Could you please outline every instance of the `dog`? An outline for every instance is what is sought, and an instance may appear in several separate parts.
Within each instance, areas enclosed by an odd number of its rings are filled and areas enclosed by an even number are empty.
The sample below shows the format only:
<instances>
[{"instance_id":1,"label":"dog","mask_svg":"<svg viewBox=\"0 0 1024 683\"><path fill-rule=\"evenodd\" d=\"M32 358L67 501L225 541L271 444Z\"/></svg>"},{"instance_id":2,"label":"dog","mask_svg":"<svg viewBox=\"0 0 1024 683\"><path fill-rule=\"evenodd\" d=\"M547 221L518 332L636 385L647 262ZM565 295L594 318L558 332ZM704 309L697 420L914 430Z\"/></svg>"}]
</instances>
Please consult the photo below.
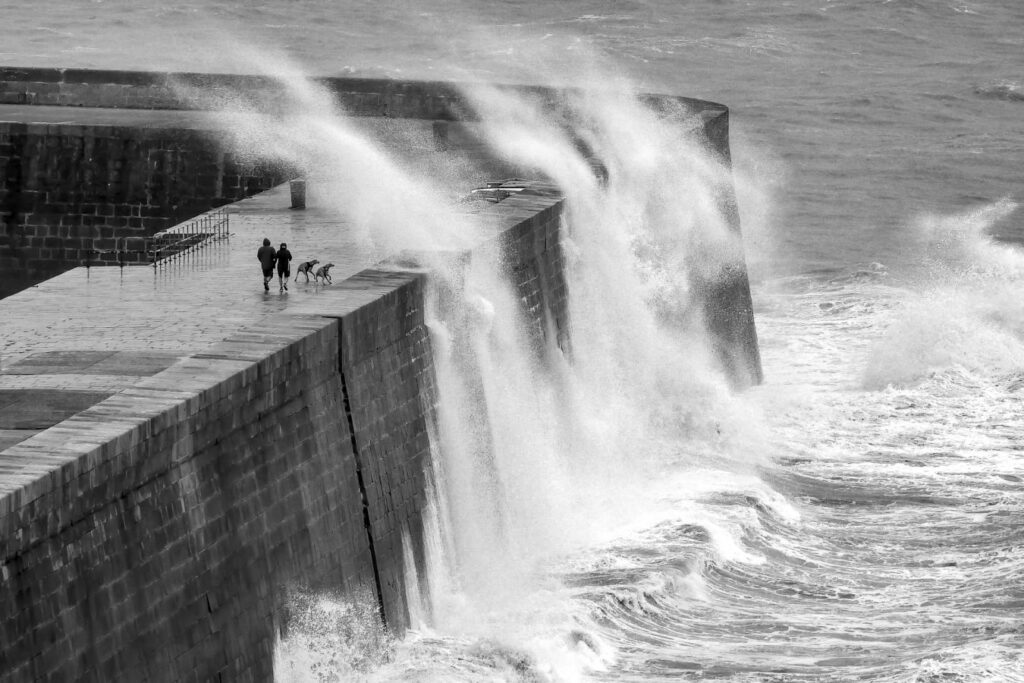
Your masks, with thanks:
<instances>
[{"instance_id":1,"label":"dog","mask_svg":"<svg viewBox=\"0 0 1024 683\"><path fill-rule=\"evenodd\" d=\"M324 284L328 284L332 282L329 270L333 267L334 263L328 263L315 270L314 280L315 284L321 277L324 281Z\"/></svg>"},{"instance_id":2,"label":"dog","mask_svg":"<svg viewBox=\"0 0 1024 683\"><path fill-rule=\"evenodd\" d=\"M307 283L309 279L309 272L313 272L313 268L319 261L315 259L309 261L301 263L298 267L295 279L297 281L299 274L305 274Z\"/></svg>"}]
</instances>

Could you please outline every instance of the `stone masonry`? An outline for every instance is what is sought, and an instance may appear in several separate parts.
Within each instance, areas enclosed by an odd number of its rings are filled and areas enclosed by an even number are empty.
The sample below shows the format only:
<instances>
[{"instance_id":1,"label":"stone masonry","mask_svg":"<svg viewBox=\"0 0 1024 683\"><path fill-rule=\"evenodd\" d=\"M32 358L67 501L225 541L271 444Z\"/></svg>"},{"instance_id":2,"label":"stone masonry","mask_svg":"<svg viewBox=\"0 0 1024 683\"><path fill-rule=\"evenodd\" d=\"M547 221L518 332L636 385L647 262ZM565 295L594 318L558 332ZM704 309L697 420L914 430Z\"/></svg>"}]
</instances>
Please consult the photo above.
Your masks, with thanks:
<instances>
[{"instance_id":1,"label":"stone masonry","mask_svg":"<svg viewBox=\"0 0 1024 683\"><path fill-rule=\"evenodd\" d=\"M119 393L0 455L6 475L0 513L0 630L5 646L0 653L2 680L270 680L276 613L288 585L332 586L354 593L371 591L374 581L338 367L338 322L310 316L279 316L250 333L244 331Z\"/></svg>"},{"instance_id":2,"label":"stone masonry","mask_svg":"<svg viewBox=\"0 0 1024 683\"><path fill-rule=\"evenodd\" d=\"M15 352L16 361L0 374L0 387L50 387L54 395L81 394L50 426L31 424L30 436L0 451L0 633L6 646L0 653L0 680L269 680L272 671L274 638L285 617L283 604L291 587L329 588L355 596L375 595L389 629L400 634L410 623L405 568L416 565L421 590L427 590L422 531L436 394L429 337L425 326L424 273L369 269L325 288L299 286L286 297L266 299L277 311L183 357L150 350L174 325L134 351ZM561 222L560 198L523 196L475 209L492 229L481 233L480 249L504 248L512 270L535 272L538 260L554 263L558 258L547 254ZM565 316L564 296L547 290L544 278L530 277L519 285L529 320ZM24 292L0 304L0 310L34 297ZM118 370L127 387L98 381ZM132 278L165 276L134 268ZM196 287L197 279L183 266L180 276ZM40 340L25 339L18 348L38 346ZM86 385L106 391L81 393ZM104 297L102 288L83 295Z\"/></svg>"},{"instance_id":3,"label":"stone masonry","mask_svg":"<svg viewBox=\"0 0 1024 683\"><path fill-rule=\"evenodd\" d=\"M389 630L401 634L409 624L411 599L405 571L415 565L422 590L429 590L424 564L423 518L437 399L425 299L430 273L373 264L337 218L317 212L314 185L309 210L289 213L282 188L232 205L232 239L167 269L137 268L102 274L78 268L0 302L11 335L0 344L0 453L0 680L264 681L272 677L274 640L287 618L284 604L292 587L336 590L375 601ZM112 196L175 204L179 191L150 180L167 173L224 192L224 170L209 157L168 146L158 132L92 142L89 159L110 159L91 175L50 181L50 174L86 158L86 133L61 129L32 142L20 138L7 146L35 145L33 155L57 160L43 171L23 159L0 168L0 181L18 185L18 200L0 194L7 243L0 244L0 268L13 238L29 240L28 202L54 202L64 207L50 213L69 240L105 238L94 214L70 209L100 203L78 197L76 183L91 182ZM562 246L563 200L551 187L536 183L532 191L465 209L480 217L479 241L458 256L468 263L482 250L497 254L516 289L537 350L572 351ZM154 74L0 69L0 103L82 104L81 97L173 107L181 89ZM460 110L456 86L334 79L339 97L364 114L445 119ZM334 285L295 281L278 295L257 289L254 249L263 236L288 241L297 261L313 256L339 263ZM747 370L741 385L760 373L744 272L708 296L727 311L708 317L710 329ZM709 145L727 155L727 111L717 104L699 103ZM151 230L141 209L111 216L126 230ZM268 87L267 80L209 76L216 87ZM139 161L134 172L115 162L126 154Z\"/></svg>"},{"instance_id":4,"label":"stone masonry","mask_svg":"<svg viewBox=\"0 0 1024 683\"><path fill-rule=\"evenodd\" d=\"M282 181L282 170L241 162L218 144L210 133L197 130L119 126L0 122L0 298L77 265L103 263L102 253L124 248L125 240L146 237L211 208L252 195Z\"/></svg>"}]
</instances>

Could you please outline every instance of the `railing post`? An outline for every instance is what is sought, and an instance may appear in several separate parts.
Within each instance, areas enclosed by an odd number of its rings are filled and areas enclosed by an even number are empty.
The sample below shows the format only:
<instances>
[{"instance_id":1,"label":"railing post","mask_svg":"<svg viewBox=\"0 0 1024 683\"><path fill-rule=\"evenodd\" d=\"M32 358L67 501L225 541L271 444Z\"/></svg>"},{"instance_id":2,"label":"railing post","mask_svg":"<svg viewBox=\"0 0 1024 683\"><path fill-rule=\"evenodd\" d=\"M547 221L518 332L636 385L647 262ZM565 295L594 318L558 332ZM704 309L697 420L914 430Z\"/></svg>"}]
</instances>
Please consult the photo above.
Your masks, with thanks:
<instances>
[{"instance_id":1,"label":"railing post","mask_svg":"<svg viewBox=\"0 0 1024 683\"><path fill-rule=\"evenodd\" d=\"M291 209L306 209L306 183L304 178L297 178L290 181L290 187Z\"/></svg>"},{"instance_id":2,"label":"railing post","mask_svg":"<svg viewBox=\"0 0 1024 683\"><path fill-rule=\"evenodd\" d=\"M198 260L201 256L198 250L207 243L230 238L229 214L223 209L216 209L175 228L167 230L152 236L151 247L148 252L154 266L175 259L185 259Z\"/></svg>"}]
</instances>

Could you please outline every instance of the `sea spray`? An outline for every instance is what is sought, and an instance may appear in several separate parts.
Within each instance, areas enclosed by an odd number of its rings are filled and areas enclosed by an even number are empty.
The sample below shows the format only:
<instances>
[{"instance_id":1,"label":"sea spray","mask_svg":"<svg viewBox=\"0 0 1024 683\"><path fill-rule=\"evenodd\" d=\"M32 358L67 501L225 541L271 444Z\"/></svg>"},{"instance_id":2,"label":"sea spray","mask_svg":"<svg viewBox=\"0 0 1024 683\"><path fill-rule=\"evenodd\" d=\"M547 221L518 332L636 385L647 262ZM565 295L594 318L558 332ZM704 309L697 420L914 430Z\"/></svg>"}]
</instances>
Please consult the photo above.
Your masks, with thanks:
<instances>
[{"instance_id":1,"label":"sea spray","mask_svg":"<svg viewBox=\"0 0 1024 683\"><path fill-rule=\"evenodd\" d=\"M473 242L474 217L443 200L452 193L408 172L339 112L329 93L290 70L274 67L289 98L261 117L249 106L234 106L229 116L238 149L286 163L319 178L327 208L347 218L367 242L382 253L412 250L433 276L427 311L439 391L424 538L426 577L410 561L412 541L405 537L408 597L420 632L440 632L498 643L520 643L545 656L536 669L568 679L615 656L599 645L544 565L554 559L664 514L665 507L689 497L700 520L698 494L686 496L687 476L672 478L675 493L651 484L670 466L730 489L730 472L751 473L760 456L752 447L757 420L731 394L706 340L700 305L701 288L743 257L722 213L722 184L729 182L727 167L692 140L695 122L652 112L626 92L573 96L558 103L564 113L555 115L528 97L482 87L470 93L488 143L515 166L557 183L567 198L562 245L569 284L571 347L562 348L549 323L540 346L496 247L475 249L468 260L457 256ZM707 521L714 542L738 561L759 561L739 550L732 528Z\"/></svg>"},{"instance_id":2,"label":"sea spray","mask_svg":"<svg viewBox=\"0 0 1024 683\"><path fill-rule=\"evenodd\" d=\"M346 218L356 238L372 254L378 254L381 259L408 250L456 249L474 242L472 223L450 207L455 196L452 186L467 181L436 172L417 174L387 151L382 141L361 127L357 118L347 116L328 87L309 79L300 68L283 58L254 53L252 62L279 87L279 96L272 102L255 102L244 93L222 92L214 99L227 141L241 159L269 161L315 181L306 184L319 209ZM185 89L181 94L209 104L202 95Z\"/></svg>"},{"instance_id":3,"label":"sea spray","mask_svg":"<svg viewBox=\"0 0 1024 683\"><path fill-rule=\"evenodd\" d=\"M562 105L570 111L571 135L561 120L546 116L541 103L504 90L480 86L468 95L483 118L488 140L498 153L554 179L567 196L566 255L573 337L572 376L590 383L579 391L584 396L604 398L603 405L576 412L599 416L601 424L643 423L650 415L663 415L665 425L694 427L696 414L714 415L715 410L690 410L699 404L695 391L726 405L733 404L709 350L702 319L699 286L715 279L742 258L737 235L730 231L722 214L721 185L729 182L726 168L693 139L693 120L667 121L629 96L625 83L619 89L569 94ZM607 182L599 182L573 136L581 138L607 172ZM719 434L721 425L713 421L702 426Z\"/></svg>"},{"instance_id":4,"label":"sea spray","mask_svg":"<svg viewBox=\"0 0 1024 683\"><path fill-rule=\"evenodd\" d=\"M650 478L667 464L724 468L709 475L718 490L734 488L721 478L726 471L749 471L759 456L729 447L729 441L753 415L741 414L707 348L690 274L697 269L699 280L713 279L741 255L721 213L720 183L727 181L720 163L688 140L692 130L659 123L651 111L652 129L669 135L648 147L646 175L629 168L629 152L611 149L598 159L609 175L604 184L558 117L548 116L540 102L503 90L480 88L470 94L491 144L516 165L557 181L568 198L565 248L570 276L572 347L569 354L549 335L545 354L532 351L521 317L521 307L495 259L481 253L466 270L461 323L432 322L442 407L444 466L465 472L461 477L450 471L439 491L452 510L459 585L474 617L459 616L448 628L514 639L516 606L545 582L537 565L631 524L650 503ZM643 109L632 102L626 115L592 115L592 135L581 145L601 152L615 135L614 123L636 122ZM712 542L734 561L763 562L740 548L733 529L708 521ZM668 142L697 159L689 166L665 164L671 176L654 184L659 148ZM695 269L687 258L704 233L708 237ZM680 441L694 444L690 455L680 452ZM636 154L637 139L622 142Z\"/></svg>"},{"instance_id":5,"label":"sea spray","mask_svg":"<svg viewBox=\"0 0 1024 683\"><path fill-rule=\"evenodd\" d=\"M868 389L913 385L938 373L956 371L992 377L1010 375L1024 371L1024 306L1018 293L1024 277L1024 255L1017 249L994 241L988 234L993 225L1013 214L1017 207L1013 202L1001 201L961 214L946 216L922 216L915 224L922 246L925 268L917 273L900 306L891 313L884 332L868 352L861 384Z\"/></svg>"},{"instance_id":6,"label":"sea spray","mask_svg":"<svg viewBox=\"0 0 1024 683\"><path fill-rule=\"evenodd\" d=\"M461 602L481 614L493 615L502 612L496 603L482 610L484 597L509 607L524 591L511 580L538 556L537 548L551 547L541 539L559 532L540 511L557 514L557 496L539 500L531 494L530 476L553 483L557 478L543 475L557 465L546 431L517 430L505 421L496 428L488 407L500 406L511 379L518 385L506 403L521 405L520 414L539 429L551 404L540 405L530 397L540 386L529 340L523 329L518 299L507 283L496 252L479 249L465 274L461 263L451 263L450 255L479 239L467 233L474 224L464 211L456 211L444 201L451 193L409 173L345 117L322 88L301 78L294 70L274 64L273 70L288 97L263 113L242 99L234 100L224 115L236 149L250 158L272 159L317 178L321 210L334 210L349 221L371 250L381 253L416 252L417 260L450 295L443 305L455 314L446 321L432 315L437 373L446 377L449 354L460 365L455 382L442 383L440 416L435 433L440 463L430 481L443 480L442 486L458 491L460 484L481 504L469 511L459 504L467 496L430 496L431 520L426 526L431 557L427 570L452 576L418 576L410 556L413 542L403 533L407 574L405 587L417 626L426 629L428 620L448 624L454 632L453 612L464 618L471 611L452 607ZM332 638L331 634L309 640L322 649ZM445 343L445 325L455 331L451 345ZM473 601L449 597L458 592L473 596ZM438 561L442 554L451 554L456 560ZM524 511L538 520L528 525ZM496 467L497 457L511 473ZM294 644L284 643L282 653ZM534 446L523 447L523 438Z\"/></svg>"},{"instance_id":7,"label":"sea spray","mask_svg":"<svg viewBox=\"0 0 1024 683\"><path fill-rule=\"evenodd\" d=\"M517 293L504 276L499 248L479 248L459 266L464 269L458 280L462 287L457 291L447 290L446 296L456 298L457 306L442 301L434 310L448 312L445 319L430 320L440 401L438 408L440 464L439 489L448 517L460 589L482 602L499 603L519 596L518 582L536 560L552 547L561 531L553 522L567 503L562 494L568 484L554 448L558 408L543 358L536 353Z\"/></svg>"},{"instance_id":8,"label":"sea spray","mask_svg":"<svg viewBox=\"0 0 1024 683\"><path fill-rule=\"evenodd\" d=\"M382 628L375 597L367 591L345 596L299 587L290 589L284 608L283 622L275 647L274 679L291 683L319 683L360 677L377 668L392 658L395 640Z\"/></svg>"}]
</instances>

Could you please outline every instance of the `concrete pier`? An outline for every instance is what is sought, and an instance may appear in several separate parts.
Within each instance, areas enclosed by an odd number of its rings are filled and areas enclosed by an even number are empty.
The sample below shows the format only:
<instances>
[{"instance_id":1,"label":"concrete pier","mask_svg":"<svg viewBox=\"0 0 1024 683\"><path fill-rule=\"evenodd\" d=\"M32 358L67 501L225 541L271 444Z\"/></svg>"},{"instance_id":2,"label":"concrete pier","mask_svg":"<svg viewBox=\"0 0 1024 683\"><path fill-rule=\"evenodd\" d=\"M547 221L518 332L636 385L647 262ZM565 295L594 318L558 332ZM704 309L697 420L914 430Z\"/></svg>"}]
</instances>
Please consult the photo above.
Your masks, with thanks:
<instances>
[{"instance_id":1,"label":"concrete pier","mask_svg":"<svg viewBox=\"0 0 1024 683\"><path fill-rule=\"evenodd\" d=\"M375 603L388 628L400 634L409 623L408 566L424 581L423 518L437 396L424 308L428 274L408 265L391 267L321 200L316 177L308 177L306 209L293 210L288 184L226 205L230 235L158 266L75 267L0 301L0 680L268 680L284 601L293 586L329 588ZM107 237L102 231L135 230L147 239L161 226L144 224L143 207L162 210L175 202L149 203L151 180L162 172L148 160L171 151L186 167L191 147L169 149L161 141L215 136L218 122L201 111L94 109L34 105L141 103L174 108L176 91L156 75L0 69L0 110L9 136L0 204L8 247L40 251L39 259L55 258L45 240L74 241L82 252ZM467 205L479 230L461 257L486 248L508 269L530 330L544 342L572 347L561 233L564 202L554 189L539 181L536 192ZM475 155L480 168L498 168L451 119L459 111L457 89L450 85L334 81L332 87L373 125L389 130L396 115L409 117L431 143L419 153ZM72 150L55 167L77 159L91 173L78 141L97 136L109 141L158 140L161 144L131 155L143 170L111 175L126 187L142 188L146 202L127 190L116 198L110 225L90 219L96 200L54 199L32 183L74 186L45 172L47 149ZM708 294L709 327L723 349L723 365L742 386L760 378L745 271L734 278ZM255 252L265 236L275 247L285 241L294 257L288 292L264 291ZM709 146L727 158L728 113L718 105L700 103L693 111ZM295 278L298 263L311 259L334 263L332 285ZM223 190L226 165L211 162L195 182ZM203 191L204 202L223 205L227 195ZM55 201L42 218L27 208ZM274 84L254 79L257 96ZM243 77L210 78L238 86Z\"/></svg>"},{"instance_id":2,"label":"concrete pier","mask_svg":"<svg viewBox=\"0 0 1024 683\"><path fill-rule=\"evenodd\" d=\"M373 261L339 221L317 209L314 182L309 208L293 212L287 185L230 206L231 237L164 267L78 268L0 301L0 314L13 322L4 338L0 383L0 629L5 643L0 668L15 680L174 680L223 676L225 680L267 680L280 608L290 585L322 586L378 601L387 626L400 633L408 622L405 567L423 565L422 530L434 395L421 272L367 268ZM557 244L561 199L523 196L473 208L482 214L481 245L496 241L523 271L538 274L522 284L523 297L565 306ZM255 252L264 236L287 243L296 258L335 262L333 285L291 279L288 292L264 291ZM565 320L563 310L536 310L538 317Z\"/></svg>"},{"instance_id":3,"label":"concrete pier","mask_svg":"<svg viewBox=\"0 0 1024 683\"><path fill-rule=\"evenodd\" d=\"M315 258L336 263L332 273L339 282L372 265L373 260L349 234L345 223L314 208L298 213L289 210L288 188L284 186L227 207L231 236L227 242L214 242L159 267L78 267L0 302L5 321L0 347L0 390L53 390L112 393L196 353L268 316L287 313L311 297L330 296L329 288L294 280L294 269L300 261ZM276 246L286 241L295 258L288 294L279 295L276 277L272 293L264 293L255 253L265 236ZM1 442L10 445L24 436L8 425L0 435ZM19 401L19 415L34 414L24 401ZM38 424L44 418L33 417L30 424Z\"/></svg>"}]
</instances>

